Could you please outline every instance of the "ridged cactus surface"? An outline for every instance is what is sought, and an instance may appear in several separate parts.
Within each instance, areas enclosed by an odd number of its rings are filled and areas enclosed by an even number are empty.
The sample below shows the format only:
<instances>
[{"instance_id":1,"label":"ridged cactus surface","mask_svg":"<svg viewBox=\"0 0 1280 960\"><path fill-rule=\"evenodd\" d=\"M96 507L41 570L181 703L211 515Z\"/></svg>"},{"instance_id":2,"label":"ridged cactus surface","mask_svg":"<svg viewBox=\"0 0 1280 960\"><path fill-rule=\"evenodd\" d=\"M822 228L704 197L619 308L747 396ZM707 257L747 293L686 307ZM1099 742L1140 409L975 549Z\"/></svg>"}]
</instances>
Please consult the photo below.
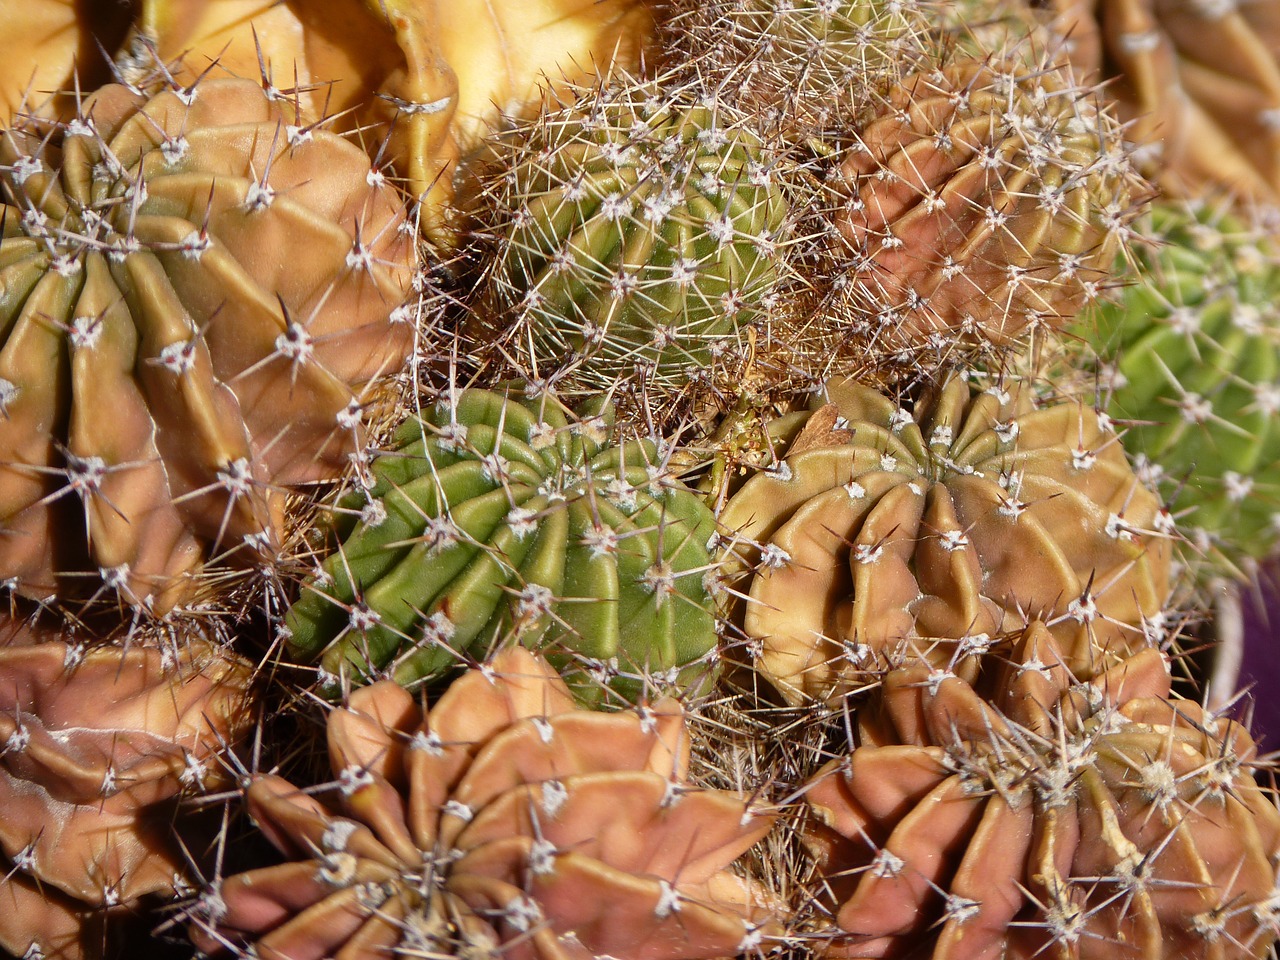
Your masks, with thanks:
<instances>
[{"instance_id":1,"label":"ridged cactus surface","mask_svg":"<svg viewBox=\"0 0 1280 960\"><path fill-rule=\"evenodd\" d=\"M921 662L909 663L887 675L876 708L862 711L859 744L850 756L832 761L809 785L807 799L817 817L808 837L840 899L826 957L910 956L949 960L984 957L1215 958L1265 957L1276 937L1276 872L1280 859L1280 812L1252 775L1261 758L1247 731L1233 720L1208 714L1194 702L1170 699L1170 677L1159 651L1145 651L1084 683L1076 679L1059 645L1041 624L1033 624L1001 662L992 658L974 683Z\"/></svg>"},{"instance_id":2,"label":"ridged cactus surface","mask_svg":"<svg viewBox=\"0 0 1280 960\"><path fill-rule=\"evenodd\" d=\"M314 795L275 777L260 777L248 790L249 806L264 833L288 859L283 864L225 878L203 896L192 934L197 947L212 955L273 957L330 956L366 960L395 954L450 957L495 955L542 960L608 955L628 960L687 960L726 957L754 948L777 931L759 889L729 871L730 864L770 830L773 817L736 793L697 789L686 782L690 745L680 704L665 699L635 711L603 715L578 709L568 689L546 662L517 646L456 682L424 715L414 697L389 681L360 689L328 719L328 741L335 788Z\"/></svg>"},{"instance_id":3,"label":"ridged cactus surface","mask_svg":"<svg viewBox=\"0 0 1280 960\"><path fill-rule=\"evenodd\" d=\"M641 377L664 386L678 384L734 340L735 332L760 314L762 302L778 279L787 205L767 152L739 115L710 95L691 89L663 93L649 84L606 87L516 130L504 152L512 165L490 189L504 227L494 272L490 325L511 325L503 335L506 349L529 376L607 391L619 381Z\"/></svg>"},{"instance_id":4,"label":"ridged cactus surface","mask_svg":"<svg viewBox=\"0 0 1280 960\"><path fill-rule=\"evenodd\" d=\"M1171 204L1159 204L1139 223L1140 237L1134 244L1136 279L1086 318L1080 329L1108 362L1101 380L1109 414L1126 425L1125 447L1141 458L1142 468L1164 488L1194 549L1211 561L1210 569L1238 568L1246 558L1263 558L1280 538L1280 278L1280 251L1265 231L1249 228L1227 212L1206 207L1197 212Z\"/></svg>"},{"instance_id":5,"label":"ridged cactus surface","mask_svg":"<svg viewBox=\"0 0 1280 960\"><path fill-rule=\"evenodd\" d=\"M0 810L0 905L12 904L13 910L0 910L0 946L16 956L70 959L102 956L101 925L107 917L132 910L148 894L171 898L189 890L189 862L172 832L171 821L180 799L224 786L229 779L221 755L247 732L250 665L198 638L182 638L165 650L142 645L94 647L8 624L0 651Z\"/></svg>"},{"instance_id":6,"label":"ridged cactus surface","mask_svg":"<svg viewBox=\"0 0 1280 960\"><path fill-rule=\"evenodd\" d=\"M1078 76L1089 82L1104 82L1104 96L1114 99L1139 163L1170 197L1195 198L1223 189L1244 200L1272 205L1280 201L1280 8L1265 0L1055 0L1043 6L1058 16L1054 24Z\"/></svg>"},{"instance_id":7,"label":"ridged cactus surface","mask_svg":"<svg viewBox=\"0 0 1280 960\"><path fill-rule=\"evenodd\" d=\"M874 119L859 130L841 169L851 196L838 222L854 256L853 300L869 318L873 343L903 353L951 355L970 346L1004 345L1025 330L1064 327L1110 273L1132 178L1120 147L1118 128L1067 75L1046 64L1037 69L1015 62L960 60L944 68L912 75L888 92Z\"/></svg>"},{"instance_id":8,"label":"ridged cactus surface","mask_svg":"<svg viewBox=\"0 0 1280 960\"><path fill-rule=\"evenodd\" d=\"M398 370L414 344L413 310L400 305L410 290L414 255L398 194L375 176L360 149L320 128L296 126L288 105L249 81L207 79L190 88L167 87L149 96L117 84L96 91L67 124L23 123L0 132L0 279L0 576L26 597L102 594L161 612L193 594L197 570L208 555L242 564L270 555L280 541L284 486L337 477L363 444L362 409L372 379Z\"/></svg>"},{"instance_id":9,"label":"ridged cactus surface","mask_svg":"<svg viewBox=\"0 0 1280 960\"><path fill-rule=\"evenodd\" d=\"M133 58L127 61L128 75L152 73L159 58L182 84L205 74L263 79L289 94L310 124L328 113L339 130L361 130L366 138L383 141L379 156L392 167L409 194L420 201L423 231L440 245L455 244L452 179L457 162L509 116L538 111L551 88L561 88L637 67L653 29L653 10L642 0L525 0L493 3L488 0L294 0L285 4L253 0L142 0Z\"/></svg>"},{"instance_id":10,"label":"ridged cactus surface","mask_svg":"<svg viewBox=\"0 0 1280 960\"><path fill-rule=\"evenodd\" d=\"M357 523L287 615L290 651L296 658L319 658L326 673L362 681L385 674L405 683L442 676L512 631L528 645L550 645L554 659L579 676L582 694L599 697L605 682L635 695L649 678L692 682L709 671L705 657L715 648L713 607L704 580L711 567L707 544L715 532L714 518L698 497L674 483L656 445L648 439L611 443L612 409L599 403L575 416L552 396L515 386L506 395L476 388L450 392L399 431L396 446L375 462L371 499Z\"/></svg>"},{"instance_id":11,"label":"ridged cactus surface","mask_svg":"<svg viewBox=\"0 0 1280 960\"><path fill-rule=\"evenodd\" d=\"M773 464L749 479L725 506L720 517L730 556L726 575L744 574L742 626L759 670L791 701L836 698L906 647L972 669L990 638L1040 617L1057 637L1071 670L1088 678L1157 636L1168 592L1170 543L1159 501L1135 476L1114 433L1091 409L1072 402L1035 407L1029 388L980 390L955 376L909 411L868 387L847 381L830 380L804 427Z\"/></svg>"}]
</instances>

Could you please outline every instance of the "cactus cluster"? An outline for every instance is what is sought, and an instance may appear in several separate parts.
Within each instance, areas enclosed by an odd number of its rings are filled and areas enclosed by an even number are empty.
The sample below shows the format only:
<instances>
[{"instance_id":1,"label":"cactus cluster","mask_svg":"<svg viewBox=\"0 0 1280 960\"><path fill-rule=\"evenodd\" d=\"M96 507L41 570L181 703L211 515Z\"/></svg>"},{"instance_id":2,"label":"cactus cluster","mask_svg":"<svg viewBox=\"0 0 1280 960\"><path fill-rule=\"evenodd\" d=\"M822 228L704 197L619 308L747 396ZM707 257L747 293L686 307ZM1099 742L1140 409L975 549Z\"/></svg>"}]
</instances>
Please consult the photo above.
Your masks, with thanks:
<instances>
[{"instance_id":1,"label":"cactus cluster","mask_svg":"<svg viewBox=\"0 0 1280 960\"><path fill-rule=\"evenodd\" d=\"M941 664L967 661L995 636L1037 618L1049 624L1075 674L1090 677L1158 636L1168 595L1171 522L1152 493L1134 475L1114 433L1094 411L1076 402L1035 406L1029 387L980 389L955 376L908 410L863 384L829 381L801 429L769 466L749 479L729 500L720 516L729 536L726 577L741 573L746 604L741 626L761 673L791 701L835 699L879 674L906 647Z\"/></svg>"},{"instance_id":2,"label":"cactus cluster","mask_svg":"<svg viewBox=\"0 0 1280 960\"><path fill-rule=\"evenodd\" d=\"M33 2L0 30L0 576L11 606L0 632L0 956L81 960L174 953L260 959L761 960L765 957L1262 959L1280 936L1280 810L1264 780L1276 767L1220 669L1207 686L1206 591L1180 590L1178 557L1211 554L1215 591L1276 548L1275 230L1267 150L1275 24L1264 3L1087 0L138 0L110 83L67 55L90 35L115 48L84 5ZM1161 122L1169 137L1162 185L1195 194L1190 206L1155 205L1129 154ZM75 27L22 57L11 28L49 18Z\"/></svg>"},{"instance_id":3,"label":"cactus cluster","mask_svg":"<svg viewBox=\"0 0 1280 960\"><path fill-rule=\"evenodd\" d=\"M458 680L425 715L411 695L389 681L362 688L327 720L329 753L335 782L319 796L273 776L260 778L248 789L249 806L264 832L288 859L286 863L224 878L202 898L192 926L195 945L207 954L268 957L333 956L371 958L396 953L440 956L513 955L543 960L608 955L677 960L724 957L755 948L777 933L762 892L726 867L770 828L773 816L742 797L687 784L690 743L679 703L664 699L635 712L604 714L577 709L569 691L549 664L517 646Z\"/></svg>"}]
</instances>

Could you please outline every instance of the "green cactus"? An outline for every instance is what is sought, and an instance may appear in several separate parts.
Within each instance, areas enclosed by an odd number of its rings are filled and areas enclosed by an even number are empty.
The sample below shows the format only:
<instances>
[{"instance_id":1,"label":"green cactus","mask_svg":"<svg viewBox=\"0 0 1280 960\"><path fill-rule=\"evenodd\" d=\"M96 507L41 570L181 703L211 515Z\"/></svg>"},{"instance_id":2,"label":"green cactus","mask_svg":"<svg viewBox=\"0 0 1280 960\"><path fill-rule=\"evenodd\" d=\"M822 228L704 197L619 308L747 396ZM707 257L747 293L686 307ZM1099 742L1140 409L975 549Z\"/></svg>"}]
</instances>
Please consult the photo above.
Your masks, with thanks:
<instances>
[{"instance_id":1,"label":"green cactus","mask_svg":"<svg viewBox=\"0 0 1280 960\"><path fill-rule=\"evenodd\" d=\"M766 149L729 108L691 88L662 94L654 84L605 87L514 131L499 150L511 165L491 188L504 228L490 287L489 323L505 325L499 341L528 376L604 390L642 370L652 383L677 384L704 365L757 315L779 276L788 208Z\"/></svg>"},{"instance_id":2,"label":"green cactus","mask_svg":"<svg viewBox=\"0 0 1280 960\"><path fill-rule=\"evenodd\" d=\"M1140 458L1140 469L1161 483L1194 547L1211 560L1205 571L1236 572L1250 559L1267 555L1280 538L1280 272L1280 251L1266 235L1219 210L1158 204L1138 226L1141 243L1135 243L1136 282L1124 288L1112 303L1101 304L1079 328L1108 363L1102 376L1108 414L1127 425L1126 446Z\"/></svg>"},{"instance_id":3,"label":"green cactus","mask_svg":"<svg viewBox=\"0 0 1280 960\"><path fill-rule=\"evenodd\" d=\"M929 22L935 3L919 0L675 0L673 43L691 56L702 78L715 78L764 128L782 130L792 139L802 139L841 126L867 106L883 87L926 56L930 43Z\"/></svg>"},{"instance_id":4,"label":"green cactus","mask_svg":"<svg viewBox=\"0 0 1280 960\"><path fill-rule=\"evenodd\" d=\"M733 874L728 866L770 830L775 815L739 793L699 788L689 781L689 734L681 704L667 697L633 710L607 714L582 710L547 661L515 646L459 679L424 713L414 696L388 681L353 691L349 705L330 713L327 731L335 787L317 798L274 775L259 777L247 789L248 806L265 835L288 858L281 864L226 877L201 897L190 931L204 955L248 957L521 957L534 960L611 956L632 960L692 960L729 957L773 940L781 932L760 886Z\"/></svg>"},{"instance_id":5,"label":"green cactus","mask_svg":"<svg viewBox=\"0 0 1280 960\"><path fill-rule=\"evenodd\" d=\"M704 578L710 567L707 544L716 529L710 512L695 495L670 482L659 449L653 441L607 442L613 428L611 407L598 400L574 416L548 393L505 394L470 388L446 397L399 430L395 447L374 462L375 483L361 517L285 617L290 655L308 661L320 658L324 671L364 681L386 673L405 684L440 676L513 630L528 645L557 644L565 653L558 660L578 674L586 697L602 693L582 672L609 678L616 689L637 693L641 680L684 667L685 684L708 669L703 659L715 646L714 620Z\"/></svg>"}]
</instances>

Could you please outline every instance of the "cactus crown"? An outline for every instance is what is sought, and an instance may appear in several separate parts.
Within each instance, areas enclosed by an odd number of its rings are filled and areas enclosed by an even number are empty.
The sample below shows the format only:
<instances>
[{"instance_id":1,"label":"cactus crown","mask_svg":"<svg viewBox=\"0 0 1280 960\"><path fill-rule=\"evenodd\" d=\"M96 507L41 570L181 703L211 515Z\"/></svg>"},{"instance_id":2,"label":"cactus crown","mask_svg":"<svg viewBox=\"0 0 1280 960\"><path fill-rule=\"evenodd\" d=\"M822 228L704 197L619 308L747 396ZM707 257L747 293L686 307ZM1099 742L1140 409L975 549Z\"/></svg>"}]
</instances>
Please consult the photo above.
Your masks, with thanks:
<instances>
[{"instance_id":1,"label":"cactus crown","mask_svg":"<svg viewBox=\"0 0 1280 960\"><path fill-rule=\"evenodd\" d=\"M867 386L840 380L829 381L820 404L778 461L747 481L726 505L719 520L732 534L728 574L750 577L742 623L749 641L759 645L760 667L789 700L836 698L906 645L943 662L967 662L995 634L1023 625L1027 616L1043 617L1066 648L1072 668L1085 677L1147 643L1158 627L1168 594L1170 529L1157 499L1137 480L1107 423L1083 405L1063 402L1035 409L1029 388L979 390L955 376L909 411Z\"/></svg>"},{"instance_id":2,"label":"cactus crown","mask_svg":"<svg viewBox=\"0 0 1280 960\"><path fill-rule=\"evenodd\" d=\"M1005 347L1026 331L1057 329L1069 322L1107 279L1126 217L1134 176L1121 149L1117 128L1092 100L1091 90L1074 86L1069 75L1045 63L1033 68L1017 62L960 59L946 67L912 75L887 92L875 118L859 130L841 169L850 193L838 221L853 260L851 299L873 348L920 363L930 356L952 357L957 348Z\"/></svg>"}]
</instances>

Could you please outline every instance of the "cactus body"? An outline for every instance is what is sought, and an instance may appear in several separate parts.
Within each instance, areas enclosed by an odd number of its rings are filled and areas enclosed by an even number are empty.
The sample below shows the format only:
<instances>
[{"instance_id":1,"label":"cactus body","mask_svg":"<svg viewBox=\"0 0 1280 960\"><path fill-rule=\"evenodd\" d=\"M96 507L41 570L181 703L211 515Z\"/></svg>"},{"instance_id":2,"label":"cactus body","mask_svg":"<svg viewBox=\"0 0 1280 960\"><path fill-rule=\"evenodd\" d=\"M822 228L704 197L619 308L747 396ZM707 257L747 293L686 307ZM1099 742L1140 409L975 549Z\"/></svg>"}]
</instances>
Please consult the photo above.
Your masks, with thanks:
<instances>
[{"instance_id":1,"label":"cactus body","mask_svg":"<svg viewBox=\"0 0 1280 960\"><path fill-rule=\"evenodd\" d=\"M1080 77L1104 83L1105 96L1114 99L1141 165L1170 197L1195 198L1225 190L1242 199L1270 206L1280 202L1280 13L1269 1L1215 2L1211 0L1056 0L1048 6L1059 15L1054 28L1069 40L1070 59Z\"/></svg>"},{"instance_id":2,"label":"cactus body","mask_svg":"<svg viewBox=\"0 0 1280 960\"><path fill-rule=\"evenodd\" d=\"M684 682L707 671L700 659L715 647L714 620L703 580L710 564L706 546L715 529L711 513L693 493L668 486L656 447L650 441L610 444L611 410L574 417L547 393L523 399L471 388L442 401L401 428L398 447L375 462L371 507L286 616L291 654L304 660L319 657L327 672L369 679L386 671L404 684L437 677L459 665L463 653L480 653L511 629L527 644L555 644L577 669L620 674L614 686L636 692L642 679L687 667Z\"/></svg>"},{"instance_id":3,"label":"cactus body","mask_svg":"<svg viewBox=\"0 0 1280 960\"><path fill-rule=\"evenodd\" d=\"M1251 775L1262 762L1248 733L1236 722L1207 713L1195 703L1169 699L1170 679L1160 653L1148 649L1088 682L1076 681L1053 637L1038 623L1027 630L1004 664L992 658L974 683L916 661L887 674L876 710L862 714L861 742L849 757L831 762L810 784L807 797L819 819L808 835L841 899L828 957L920 956L943 960L990 957L1262 958L1275 940L1276 867L1280 860L1280 812Z\"/></svg>"},{"instance_id":4,"label":"cactus body","mask_svg":"<svg viewBox=\"0 0 1280 960\"><path fill-rule=\"evenodd\" d=\"M136 644L126 648L86 646L9 625L0 663L5 682L0 693L0 741L6 745L0 761L0 850L6 871L1 886L14 903L33 907L0 912L0 946L21 957L34 945L44 957L71 958L100 955L102 946L92 932L103 917L135 906L141 897L154 894L172 897L185 889L188 864L172 835L170 820L180 798L220 787L227 779L218 755L246 733L249 665L198 639L180 639L175 651Z\"/></svg>"},{"instance_id":5,"label":"cactus body","mask_svg":"<svg viewBox=\"0 0 1280 960\"><path fill-rule=\"evenodd\" d=\"M551 90L608 75L614 67L635 69L654 26L651 9L639 0L527 0L494 4L485 0L295 0L283 4L252 0L143 0L138 32L166 63L181 55L183 62L174 68L179 81L188 83L212 67L215 76L257 77L264 66L270 83L293 92L310 123L329 112L344 129L377 129L387 136L380 158L392 164L410 194L421 201L422 228L434 240L447 246L457 241L451 229L452 178L457 161L508 116L523 115L542 103ZM147 54L137 66L144 73L153 67Z\"/></svg>"},{"instance_id":6,"label":"cactus body","mask_svg":"<svg viewBox=\"0 0 1280 960\"><path fill-rule=\"evenodd\" d=\"M727 503L720 518L739 569L751 576L743 624L748 641L759 646L758 667L791 700L838 697L905 645L944 662L969 663L968 655L983 652L980 639L1023 626L1028 616L1044 619L1062 644L1070 668L1086 678L1147 642L1167 599L1170 550L1159 502L1135 477L1115 436L1093 411L1073 403L1035 409L1028 390L978 392L956 377L909 412L867 386L832 380L807 424L776 463L751 478Z\"/></svg>"},{"instance_id":7,"label":"cactus body","mask_svg":"<svg viewBox=\"0 0 1280 960\"><path fill-rule=\"evenodd\" d=\"M728 957L768 932L768 913L753 885L734 876L726 867L768 831L773 819L730 792L697 789L686 783L689 741L679 703L664 698L642 712L603 714L576 709L569 691L547 663L517 646L457 681L424 716L414 697L389 681L360 689L328 719L329 753L339 789L312 796L275 777L261 777L248 790L249 806L265 834L291 861L227 878L205 896L206 916L192 925L193 940L207 954L255 947L258 956L336 956L364 960L399 953L466 957L483 951L538 960L604 955L651 960Z\"/></svg>"},{"instance_id":8,"label":"cactus body","mask_svg":"<svg viewBox=\"0 0 1280 960\"><path fill-rule=\"evenodd\" d=\"M73 99L68 93L76 82L84 90L92 89L106 77L102 51L115 51L128 27L129 7L121 4L81 4L62 0L15 0L5 4L1 14L5 25L0 44L0 123L10 123L19 111L59 114Z\"/></svg>"},{"instance_id":9,"label":"cactus body","mask_svg":"<svg viewBox=\"0 0 1280 960\"><path fill-rule=\"evenodd\" d=\"M515 168L504 176L498 205L507 222L493 282L493 324L515 318L505 336L507 348L530 375L604 389L640 371L663 385L682 382L758 314L779 273L778 248L788 209L759 140L735 121L730 109L682 90L660 97L651 85L604 89L516 131L511 141Z\"/></svg>"},{"instance_id":10,"label":"cactus body","mask_svg":"<svg viewBox=\"0 0 1280 960\"><path fill-rule=\"evenodd\" d=\"M1111 362L1103 378L1110 395L1107 409L1112 417L1129 423L1125 445L1142 459L1144 468L1167 489L1183 529L1217 567L1239 568L1244 559L1265 557L1280 536L1280 316L1280 254L1260 231L1250 231L1230 216L1205 209L1198 214L1161 204L1140 225L1143 243L1135 243L1138 281L1122 290L1114 302L1100 305L1081 330Z\"/></svg>"},{"instance_id":11,"label":"cactus body","mask_svg":"<svg viewBox=\"0 0 1280 960\"><path fill-rule=\"evenodd\" d=\"M839 223L855 257L853 301L870 317L877 343L905 353L951 353L961 343L1002 345L1029 328L1060 328L1072 319L1097 285L1109 275L1115 252L1119 212L1127 206L1129 172L1113 129L1082 92L1055 70L964 59L942 70L916 74L891 89L876 117L862 129L842 167L852 198Z\"/></svg>"},{"instance_id":12,"label":"cactus body","mask_svg":"<svg viewBox=\"0 0 1280 960\"><path fill-rule=\"evenodd\" d=\"M368 162L356 147L328 133L292 126L292 118L250 81L208 80L189 90L173 87L148 98L117 84L99 90L67 125L14 127L0 135L3 207L0 259L5 294L0 303L0 574L22 594L38 597L108 592L160 612L192 594L195 571L208 554L243 562L270 554L280 536L282 486L334 478L362 446L361 406L375 376L395 372L413 345L414 324L401 302L409 290L413 252L396 193L371 177Z\"/></svg>"}]
</instances>

